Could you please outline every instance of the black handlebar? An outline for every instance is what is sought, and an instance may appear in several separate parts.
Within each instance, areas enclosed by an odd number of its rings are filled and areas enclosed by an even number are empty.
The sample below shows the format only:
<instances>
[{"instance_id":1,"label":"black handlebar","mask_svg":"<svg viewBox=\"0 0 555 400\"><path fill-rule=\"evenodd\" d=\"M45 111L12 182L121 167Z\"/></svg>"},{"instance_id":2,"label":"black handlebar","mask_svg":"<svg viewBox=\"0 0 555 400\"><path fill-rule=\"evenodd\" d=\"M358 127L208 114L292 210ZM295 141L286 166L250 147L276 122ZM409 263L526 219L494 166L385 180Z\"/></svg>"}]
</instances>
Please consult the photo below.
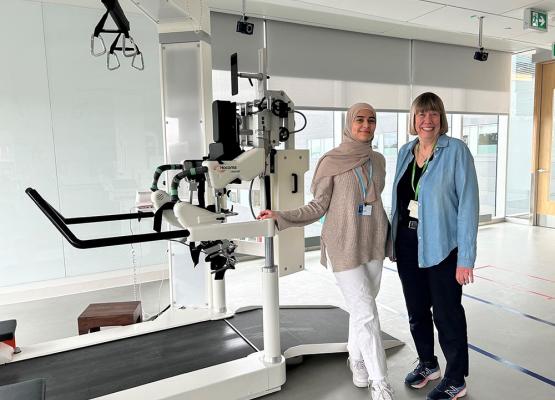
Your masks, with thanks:
<instances>
[{"instance_id":1,"label":"black handlebar","mask_svg":"<svg viewBox=\"0 0 555 400\"><path fill-rule=\"evenodd\" d=\"M150 218L155 215L151 212L143 212L124 214L103 215L97 216L70 218L65 218L55 209L33 188L27 188L25 191L56 228L68 241L73 246L80 249L84 249L128 244L135 243L184 238L189 236L189 230L182 230L143 234L107 237L92 239L80 239L76 237L67 225L73 224L90 223L123 220L129 220L145 218Z\"/></svg>"}]
</instances>

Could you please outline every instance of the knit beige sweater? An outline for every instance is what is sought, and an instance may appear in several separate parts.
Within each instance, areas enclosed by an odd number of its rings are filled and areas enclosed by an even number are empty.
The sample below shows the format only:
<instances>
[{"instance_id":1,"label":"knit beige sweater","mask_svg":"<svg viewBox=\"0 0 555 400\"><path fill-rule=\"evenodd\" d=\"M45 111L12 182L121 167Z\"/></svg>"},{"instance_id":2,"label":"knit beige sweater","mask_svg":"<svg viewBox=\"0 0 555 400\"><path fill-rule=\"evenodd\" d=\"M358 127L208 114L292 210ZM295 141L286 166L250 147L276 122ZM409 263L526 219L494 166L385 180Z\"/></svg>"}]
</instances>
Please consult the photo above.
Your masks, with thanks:
<instances>
[{"instance_id":1,"label":"knit beige sweater","mask_svg":"<svg viewBox=\"0 0 555 400\"><path fill-rule=\"evenodd\" d=\"M316 186L313 200L308 204L297 209L288 211L278 211L276 220L279 230L307 225L316 221L325 215L321 236L321 264L327 266L326 250L335 272L351 269L371 260L383 260L389 252L388 231L389 222L380 196L385 184L385 158L379 153L373 152L370 159L372 163L373 171L372 177L378 197L372 204L372 212L370 216L360 216L356 213L362 197L359 181L352 169L339 175L321 178ZM363 171L367 171L367 164L362 166ZM388 248L386 253L386 243Z\"/></svg>"}]
</instances>

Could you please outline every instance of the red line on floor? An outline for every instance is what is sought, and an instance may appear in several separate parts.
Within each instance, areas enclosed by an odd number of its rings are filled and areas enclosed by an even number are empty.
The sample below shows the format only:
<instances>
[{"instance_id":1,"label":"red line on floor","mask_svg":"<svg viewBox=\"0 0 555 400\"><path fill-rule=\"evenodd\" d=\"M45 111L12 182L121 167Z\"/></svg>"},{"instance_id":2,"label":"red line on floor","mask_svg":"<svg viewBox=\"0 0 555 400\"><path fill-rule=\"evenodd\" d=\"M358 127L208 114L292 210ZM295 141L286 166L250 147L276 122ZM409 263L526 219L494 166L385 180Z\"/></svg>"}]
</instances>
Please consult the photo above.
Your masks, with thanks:
<instances>
[{"instance_id":1,"label":"red line on floor","mask_svg":"<svg viewBox=\"0 0 555 400\"><path fill-rule=\"evenodd\" d=\"M482 269L486 268L490 268L494 266L488 265L483 265L485 266L474 267L474 270Z\"/></svg>"},{"instance_id":2,"label":"red line on floor","mask_svg":"<svg viewBox=\"0 0 555 400\"><path fill-rule=\"evenodd\" d=\"M521 287L517 285L512 285L499 282L490 278L483 277L475 274L474 277L475 277L489 281L496 284L518 290L545 298L547 300L551 300L555 299L555 297L545 294L530 290L526 288Z\"/></svg>"},{"instance_id":3,"label":"red line on floor","mask_svg":"<svg viewBox=\"0 0 555 400\"><path fill-rule=\"evenodd\" d=\"M524 275L528 277L548 282L555 283L555 280L554 280L547 278L534 275L527 274L525 273L521 273L521 272L506 268L492 265L486 265L484 266L476 267L473 269L493 268L502 270L510 272L521 275Z\"/></svg>"}]
</instances>

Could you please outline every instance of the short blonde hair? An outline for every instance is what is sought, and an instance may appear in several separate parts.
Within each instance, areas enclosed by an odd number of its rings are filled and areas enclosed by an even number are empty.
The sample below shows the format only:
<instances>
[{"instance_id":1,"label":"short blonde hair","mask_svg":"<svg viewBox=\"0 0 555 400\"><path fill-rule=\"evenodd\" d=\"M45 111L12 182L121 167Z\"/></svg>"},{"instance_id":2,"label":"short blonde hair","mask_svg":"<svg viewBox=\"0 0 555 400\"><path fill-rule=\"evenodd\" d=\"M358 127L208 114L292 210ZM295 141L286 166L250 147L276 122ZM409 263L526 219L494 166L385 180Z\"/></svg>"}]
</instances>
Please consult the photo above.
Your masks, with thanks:
<instances>
[{"instance_id":1,"label":"short blonde hair","mask_svg":"<svg viewBox=\"0 0 555 400\"><path fill-rule=\"evenodd\" d=\"M435 111L440 113L440 128L439 133L440 135L445 134L448 130L448 123L445 110L444 105L440 97L431 92L427 92L420 95L413 101L410 112L409 123L409 131L411 135L417 135L415 127L415 115L421 112Z\"/></svg>"}]
</instances>

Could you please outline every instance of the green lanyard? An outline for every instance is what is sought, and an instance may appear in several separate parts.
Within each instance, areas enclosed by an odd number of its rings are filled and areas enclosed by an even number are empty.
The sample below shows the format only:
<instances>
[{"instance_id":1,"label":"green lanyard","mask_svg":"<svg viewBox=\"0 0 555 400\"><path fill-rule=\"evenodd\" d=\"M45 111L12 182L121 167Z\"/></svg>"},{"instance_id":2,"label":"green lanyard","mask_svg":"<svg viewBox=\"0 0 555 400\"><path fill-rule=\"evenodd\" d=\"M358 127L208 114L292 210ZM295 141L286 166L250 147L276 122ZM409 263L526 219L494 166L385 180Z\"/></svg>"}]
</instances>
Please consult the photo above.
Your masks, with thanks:
<instances>
[{"instance_id":1,"label":"green lanyard","mask_svg":"<svg viewBox=\"0 0 555 400\"><path fill-rule=\"evenodd\" d=\"M415 189L414 183L416 166L417 162L416 160L416 156L415 154L412 170L411 184L412 188L415 193L415 199L417 202L420 189L420 187L421 177L418 182ZM427 158L423 167L421 176L422 177L428 166L429 161L432 156L436 148L437 140L434 144L432 151L429 157ZM419 142L417 145L420 146Z\"/></svg>"}]
</instances>

